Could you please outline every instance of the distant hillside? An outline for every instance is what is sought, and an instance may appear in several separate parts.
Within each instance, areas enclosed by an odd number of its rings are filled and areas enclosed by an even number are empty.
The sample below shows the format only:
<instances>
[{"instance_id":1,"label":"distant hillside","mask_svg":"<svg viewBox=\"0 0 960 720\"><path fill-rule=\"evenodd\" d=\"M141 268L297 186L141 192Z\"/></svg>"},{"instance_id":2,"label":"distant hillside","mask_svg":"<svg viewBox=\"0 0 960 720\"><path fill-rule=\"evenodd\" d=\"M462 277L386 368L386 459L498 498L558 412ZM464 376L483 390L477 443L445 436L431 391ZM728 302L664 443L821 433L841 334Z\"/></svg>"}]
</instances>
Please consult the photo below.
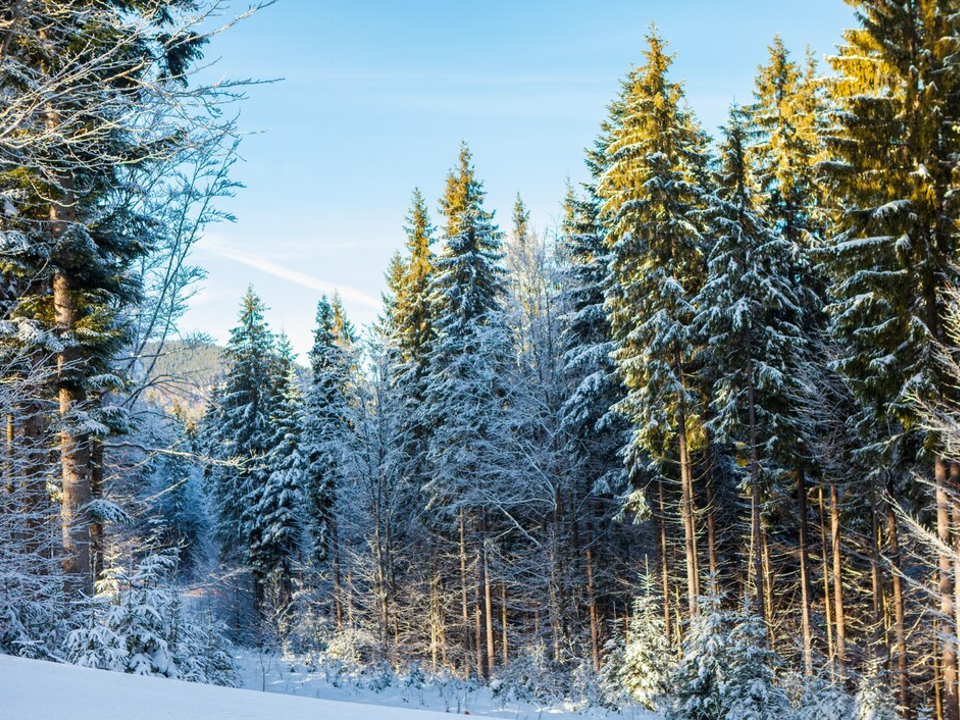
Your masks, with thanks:
<instances>
[{"instance_id":1,"label":"distant hillside","mask_svg":"<svg viewBox=\"0 0 960 720\"><path fill-rule=\"evenodd\" d=\"M157 357L151 374L154 379L152 387L147 391L147 397L163 405L171 406L177 403L193 416L199 416L203 411L211 390L224 369L223 348L211 342L195 340L182 341L167 341ZM157 349L157 345L148 345L145 351L144 366L149 366Z\"/></svg>"}]
</instances>

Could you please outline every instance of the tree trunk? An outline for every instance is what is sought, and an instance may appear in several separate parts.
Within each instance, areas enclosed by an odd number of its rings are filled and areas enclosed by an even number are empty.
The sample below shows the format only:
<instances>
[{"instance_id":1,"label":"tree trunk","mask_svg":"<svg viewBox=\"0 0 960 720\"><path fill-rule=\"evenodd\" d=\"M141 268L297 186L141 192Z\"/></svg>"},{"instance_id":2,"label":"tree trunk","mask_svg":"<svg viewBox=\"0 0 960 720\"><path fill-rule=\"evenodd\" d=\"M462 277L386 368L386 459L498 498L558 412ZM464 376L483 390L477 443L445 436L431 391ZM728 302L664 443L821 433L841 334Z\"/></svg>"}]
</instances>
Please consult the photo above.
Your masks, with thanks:
<instances>
[{"instance_id":1,"label":"tree trunk","mask_svg":"<svg viewBox=\"0 0 960 720\"><path fill-rule=\"evenodd\" d=\"M104 450L103 443L97 439L93 439L91 443L91 494L94 500L101 500L103 495L104 461ZM97 582L103 579L104 563L104 553L103 524L98 520L94 519L91 523L91 548L92 564L94 581Z\"/></svg>"},{"instance_id":2,"label":"tree trunk","mask_svg":"<svg viewBox=\"0 0 960 720\"><path fill-rule=\"evenodd\" d=\"M688 608L690 617L697 616L699 605L699 596L697 562L697 552L695 534L694 509L691 471L687 449L687 439L685 430L681 430L678 435L680 455L681 475L681 517L684 529L686 571L687 583ZM681 427L685 423L685 419L681 419Z\"/></svg>"},{"instance_id":3,"label":"tree trunk","mask_svg":"<svg viewBox=\"0 0 960 720\"><path fill-rule=\"evenodd\" d=\"M330 534L330 554L334 586L334 594L335 614L337 629L342 630L344 626L343 619L343 592L341 580L341 570L339 558L338 526L335 519L332 516L329 520Z\"/></svg>"},{"instance_id":4,"label":"tree trunk","mask_svg":"<svg viewBox=\"0 0 960 720\"><path fill-rule=\"evenodd\" d=\"M836 642L836 662L838 674L842 679L845 675L845 625L842 578L842 551L840 539L839 498L836 482L831 479L829 485L831 504L830 511L831 539L833 566L833 590Z\"/></svg>"},{"instance_id":5,"label":"tree trunk","mask_svg":"<svg viewBox=\"0 0 960 720\"><path fill-rule=\"evenodd\" d=\"M813 643L811 622L810 603L811 594L809 573L807 509L807 493L805 473L801 467L794 471L797 489L799 532L799 553L801 596L801 611L803 646L804 671L807 676L813 676L813 658L812 649Z\"/></svg>"},{"instance_id":6,"label":"tree trunk","mask_svg":"<svg viewBox=\"0 0 960 720\"><path fill-rule=\"evenodd\" d=\"M658 478L657 482L659 511L658 524L660 539L660 561L664 612L665 632L668 639L672 639L672 617L670 607L671 602L669 567L669 552L666 527L666 521L663 479Z\"/></svg>"},{"instance_id":7,"label":"tree trunk","mask_svg":"<svg viewBox=\"0 0 960 720\"><path fill-rule=\"evenodd\" d=\"M481 520L480 537L481 569L484 598L486 642L487 655L486 660L487 676L491 676L495 665L495 655L493 621L492 591L488 560L486 517L485 513L482 509L480 515Z\"/></svg>"},{"instance_id":8,"label":"tree trunk","mask_svg":"<svg viewBox=\"0 0 960 720\"><path fill-rule=\"evenodd\" d=\"M906 649L906 632L902 583L900 572L900 555L896 515L893 503L893 492L892 479L888 479L887 491L889 496L887 500L887 530L891 571L895 623L898 699L901 707L907 707L908 677L908 661Z\"/></svg>"},{"instance_id":9,"label":"tree trunk","mask_svg":"<svg viewBox=\"0 0 960 720\"><path fill-rule=\"evenodd\" d=\"M830 574L826 527L826 511L822 484L818 489L819 519L821 546L821 565L824 599L824 609L828 650L828 658L832 677L835 671L834 625L832 615L832 602L830 586Z\"/></svg>"},{"instance_id":10,"label":"tree trunk","mask_svg":"<svg viewBox=\"0 0 960 720\"><path fill-rule=\"evenodd\" d=\"M41 403L37 398L30 398L24 407L24 418L20 428L22 457L16 459L24 465L20 468L23 485L23 499L25 504L27 541L26 546L31 552L50 551L45 546L49 531L50 499L46 486L46 472L48 461L48 449L46 439L46 420ZM40 388L31 388L30 392L41 393Z\"/></svg>"},{"instance_id":11,"label":"tree trunk","mask_svg":"<svg viewBox=\"0 0 960 720\"><path fill-rule=\"evenodd\" d=\"M950 550L953 546L950 526L951 504L948 483L948 472L947 465L943 458L938 457L935 461L935 472L938 539L943 549L939 553L939 576L940 618L943 629L941 640L941 669L943 680L943 720L958 720L957 669L956 636L955 628L956 624L954 602L953 565Z\"/></svg>"},{"instance_id":12,"label":"tree trunk","mask_svg":"<svg viewBox=\"0 0 960 720\"><path fill-rule=\"evenodd\" d=\"M940 623L938 617L934 616L933 623L933 647L932 651L933 669L933 688L934 694L935 716L938 720L943 720L944 716L943 695L943 689L941 680L940 663L939 632ZM938 580L934 584L934 592L936 592L936 587Z\"/></svg>"},{"instance_id":13,"label":"tree trunk","mask_svg":"<svg viewBox=\"0 0 960 720\"><path fill-rule=\"evenodd\" d=\"M470 626L470 616L468 596L467 560L466 551L464 512L460 507L459 512L459 553L461 584L462 613L463 631L465 635L465 642L466 658L470 656L472 649ZM469 675L469 660L466 660L464 671Z\"/></svg>"},{"instance_id":14,"label":"tree trunk","mask_svg":"<svg viewBox=\"0 0 960 720\"><path fill-rule=\"evenodd\" d=\"M434 570L431 576L430 605L431 661L431 671L436 674L438 667L439 625L439 577Z\"/></svg>"},{"instance_id":15,"label":"tree trunk","mask_svg":"<svg viewBox=\"0 0 960 720\"><path fill-rule=\"evenodd\" d=\"M757 432L755 403L752 373L748 367L748 385L750 460L751 498L751 545L755 590L758 607L758 614L764 619L769 643L771 629L767 615L767 605L765 599L762 553L761 524L761 512L760 465Z\"/></svg>"},{"instance_id":16,"label":"tree trunk","mask_svg":"<svg viewBox=\"0 0 960 720\"><path fill-rule=\"evenodd\" d=\"M476 583L474 587L475 627L475 645L476 667L477 677L481 679L485 678L486 674L484 666L483 631L483 613L481 597L482 592L481 587L481 583Z\"/></svg>"},{"instance_id":17,"label":"tree trunk","mask_svg":"<svg viewBox=\"0 0 960 720\"><path fill-rule=\"evenodd\" d=\"M79 371L80 353L73 336L79 317L79 309L76 302L76 291L67 275L59 269L54 276L53 287L54 309L57 332L65 344L57 359L59 383L59 411L61 420L60 447L62 474L61 501L61 516L63 559L66 588L69 594L80 593L91 595L93 591L93 575L90 555L91 547L91 526L88 508L91 501L90 452L90 440L87 434L78 429L74 419L85 403L86 397ZM51 219L59 226L60 210L54 205L51 209Z\"/></svg>"},{"instance_id":18,"label":"tree trunk","mask_svg":"<svg viewBox=\"0 0 960 720\"><path fill-rule=\"evenodd\" d=\"M870 529L871 535L869 543L869 558L871 573L871 608L873 615L872 621L875 629L873 635L874 653L879 652L884 627L883 616L883 585L880 574L879 526L876 499L876 490L871 480L868 491L870 507Z\"/></svg>"},{"instance_id":19,"label":"tree trunk","mask_svg":"<svg viewBox=\"0 0 960 720\"><path fill-rule=\"evenodd\" d=\"M507 590L506 580L501 580L501 604L502 658L503 668L507 669L509 658L508 625L508 613Z\"/></svg>"},{"instance_id":20,"label":"tree trunk","mask_svg":"<svg viewBox=\"0 0 960 720\"><path fill-rule=\"evenodd\" d=\"M595 597L594 578L592 556L592 549L588 543L585 553L587 581L587 595L589 618L591 645L591 654L593 666L595 672L599 671L600 667L598 636L597 611Z\"/></svg>"},{"instance_id":21,"label":"tree trunk","mask_svg":"<svg viewBox=\"0 0 960 720\"><path fill-rule=\"evenodd\" d=\"M712 445L708 457L709 466L706 489L707 515L707 525L708 556L711 588L711 592L715 595L719 595L719 586L718 563L716 543L714 481L714 467Z\"/></svg>"},{"instance_id":22,"label":"tree trunk","mask_svg":"<svg viewBox=\"0 0 960 720\"><path fill-rule=\"evenodd\" d=\"M679 409L678 426L678 445L681 475L681 517L684 529L688 603L690 617L697 616L700 594L696 534L694 493L686 425L687 415L684 396L685 386L682 354L678 342L674 342L674 351L676 371L681 381L682 390L678 402Z\"/></svg>"}]
</instances>

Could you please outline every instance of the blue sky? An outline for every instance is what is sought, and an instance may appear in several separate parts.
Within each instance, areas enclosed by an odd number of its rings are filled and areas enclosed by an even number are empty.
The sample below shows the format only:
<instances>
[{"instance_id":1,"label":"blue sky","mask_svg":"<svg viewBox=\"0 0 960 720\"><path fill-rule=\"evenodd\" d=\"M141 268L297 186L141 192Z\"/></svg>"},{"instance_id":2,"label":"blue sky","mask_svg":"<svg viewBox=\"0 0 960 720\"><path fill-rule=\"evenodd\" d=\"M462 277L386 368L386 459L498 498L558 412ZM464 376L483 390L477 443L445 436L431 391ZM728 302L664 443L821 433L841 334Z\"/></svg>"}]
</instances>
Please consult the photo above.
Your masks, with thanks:
<instances>
[{"instance_id":1,"label":"blue sky","mask_svg":"<svg viewBox=\"0 0 960 720\"><path fill-rule=\"evenodd\" d=\"M555 225L566 179L586 179L582 159L624 74L640 57L649 23L655 22L677 56L673 76L684 81L689 102L712 135L725 118L731 101L749 102L753 78L776 32L799 59L808 43L820 58L832 52L853 16L842 0L739 0L495 1L468 3L444 1L368 2L280 0L215 39L207 58L220 58L205 76L283 80L249 89L239 125L247 133L234 176L247 187L223 205L238 221L212 227L196 249L194 260L210 273L181 326L182 331L204 331L222 342L234 323L241 293L251 282L267 303L272 326L287 332L299 353L309 348L315 305L322 292L338 289L353 320L360 326L376 318L389 256L404 243L403 226L413 188L419 185L435 212L447 170L454 164L462 138L470 143L478 172L501 224L507 226L514 197L519 190L531 210L534 225L543 231Z\"/></svg>"}]
</instances>

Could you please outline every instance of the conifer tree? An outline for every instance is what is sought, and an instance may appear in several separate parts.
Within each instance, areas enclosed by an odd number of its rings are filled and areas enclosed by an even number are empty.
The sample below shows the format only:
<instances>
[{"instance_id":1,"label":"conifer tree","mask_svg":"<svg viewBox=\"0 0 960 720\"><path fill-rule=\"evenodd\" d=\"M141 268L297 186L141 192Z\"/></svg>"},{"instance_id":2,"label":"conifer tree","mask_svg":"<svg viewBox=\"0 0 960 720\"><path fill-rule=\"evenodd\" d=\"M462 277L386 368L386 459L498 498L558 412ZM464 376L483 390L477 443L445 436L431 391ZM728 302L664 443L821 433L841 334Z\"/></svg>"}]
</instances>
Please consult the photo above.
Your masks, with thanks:
<instances>
[{"instance_id":1,"label":"conifer tree","mask_svg":"<svg viewBox=\"0 0 960 720\"><path fill-rule=\"evenodd\" d=\"M721 599L717 596L709 596L699 614L692 619L683 641L682 654L670 682L672 706L665 713L667 720L712 720L726 717L725 690L729 683L734 670L730 663L731 657L729 651L731 634L737 622L736 613L721 606Z\"/></svg>"},{"instance_id":2,"label":"conifer tree","mask_svg":"<svg viewBox=\"0 0 960 720\"><path fill-rule=\"evenodd\" d=\"M790 273L791 245L770 229L758 215L748 164L746 122L743 111L734 108L725 131L711 225L716 236L709 257L707 279L698 297L697 329L708 342L709 361L715 380L711 395L714 413L707 426L721 441L733 444L741 465L747 467L751 512L749 549L756 599L761 616L768 620L762 583L761 542L761 511L770 486L796 456L794 439L804 434L793 398L799 395L796 377L803 351L803 339L800 325L802 310L793 290Z\"/></svg>"},{"instance_id":3,"label":"conifer tree","mask_svg":"<svg viewBox=\"0 0 960 720\"><path fill-rule=\"evenodd\" d=\"M812 367L822 368L827 364L823 357L814 357L813 351L822 344L826 322L823 310L826 297L826 281L821 264L816 262L815 252L824 242L824 205L821 187L816 178L817 164L823 157L823 133L826 120L827 103L814 56L808 51L805 67L793 61L779 34L768 49L768 63L760 67L755 82L755 102L749 109L749 156L757 197L757 213L769 228L790 245L788 279L803 310L799 323L807 342L806 356ZM798 528L801 601L801 619L805 673L813 674L813 635L811 609L812 595L807 516L807 473L821 474L808 445L809 437L795 436L794 449L787 463L795 485Z\"/></svg>"},{"instance_id":4,"label":"conifer tree","mask_svg":"<svg viewBox=\"0 0 960 720\"><path fill-rule=\"evenodd\" d=\"M10 314L24 331L19 340L35 344L34 363L53 350L57 372L55 384L37 395L55 395L59 408L60 505L64 569L69 589L92 594L95 481L94 444L104 435L124 425L110 422L120 411L100 411L100 397L121 385L111 362L127 337L127 310L139 300L140 288L134 265L152 251L154 225L134 200L142 192L137 175L183 151L191 130L189 103L181 103L187 68L199 57L205 40L183 23L183 2L137 0L121 3L22 3L4 8L3 66L0 70L0 89L6 122L0 147L0 191L4 200L4 257L0 270L12 283L4 289ZM43 419L35 416L23 427L25 444L34 445L42 433Z\"/></svg>"},{"instance_id":5,"label":"conifer tree","mask_svg":"<svg viewBox=\"0 0 960 720\"><path fill-rule=\"evenodd\" d=\"M648 573L641 577L642 594L634 600L628 639L625 646L620 679L625 690L644 707L652 711L657 710L667 697L672 666L672 658L661 607L664 600L656 591L657 579Z\"/></svg>"},{"instance_id":6,"label":"conifer tree","mask_svg":"<svg viewBox=\"0 0 960 720\"><path fill-rule=\"evenodd\" d=\"M683 643L683 654L672 679L673 705L666 713L667 720L714 720L719 717L728 720L785 720L794 717L784 690L778 684L775 671L781 661L768 647L765 641L766 632L764 620L752 611L748 603L738 610L723 609L719 596L706 597L703 613L693 620Z\"/></svg>"},{"instance_id":7,"label":"conifer tree","mask_svg":"<svg viewBox=\"0 0 960 720\"><path fill-rule=\"evenodd\" d=\"M397 381L402 389L402 400L407 410L401 431L405 448L407 472L414 476L422 475L427 430L421 423L418 408L424 399L428 359L434 338L434 308L431 302L430 286L434 273L435 256L432 247L434 243L434 231L425 201L420 191L416 188L405 228L407 236L407 254L401 259L396 280L390 284L393 294L391 324L391 339L398 355Z\"/></svg>"},{"instance_id":8,"label":"conifer tree","mask_svg":"<svg viewBox=\"0 0 960 720\"><path fill-rule=\"evenodd\" d=\"M212 398L204 420L205 433L209 455L226 463L212 467L213 497L218 518L217 534L224 557L245 562L249 560L253 540L250 501L258 497L267 481L266 461L274 435L270 420L273 411L274 391L272 380L275 376L275 339L264 317L266 307L250 286L243 297L237 325L231 331L225 354L228 367ZM262 576L257 574L254 581L258 602L262 597Z\"/></svg>"},{"instance_id":9,"label":"conifer tree","mask_svg":"<svg viewBox=\"0 0 960 720\"><path fill-rule=\"evenodd\" d=\"M328 552L335 541L335 520L332 515L338 485L343 474L343 448L347 435L353 361L350 350L353 340L352 329L338 308L336 299L332 302L325 296L318 302L313 345L309 353L310 381L305 400L302 443L305 466L304 488L308 503L313 555L317 562L328 559Z\"/></svg>"},{"instance_id":10,"label":"conifer tree","mask_svg":"<svg viewBox=\"0 0 960 720\"><path fill-rule=\"evenodd\" d=\"M832 279L831 332L843 344L836 365L864 407L858 428L865 445L875 442L873 428L890 428L886 448L896 447L904 434L918 430L915 399L929 400L951 394L933 346L946 340L943 324L944 290L957 281L956 164L960 143L954 122L960 111L960 56L953 50L960 17L952 0L901 3L890 0L862 0L853 3L861 26L845 32L845 43L830 61L837 74L830 85L836 108L835 128L827 138L829 158L825 164L829 193L836 203L826 261ZM939 550L940 612L952 631L940 634L944 719L958 720L955 602L950 553ZM930 434L925 443L933 460L938 529L942 548L952 547L948 470L938 439Z\"/></svg>"},{"instance_id":11,"label":"conifer tree","mask_svg":"<svg viewBox=\"0 0 960 720\"><path fill-rule=\"evenodd\" d=\"M250 530L250 561L256 576L264 583L275 583L279 586L281 603L285 605L290 599L293 568L300 542L301 528L299 513L302 506L304 463L300 447L301 443L302 399L297 376L297 368L292 349L285 335L280 335L277 346L277 361L274 370L270 418L270 429L272 433L264 463L264 483L262 487L254 488L246 500Z\"/></svg>"},{"instance_id":12,"label":"conifer tree","mask_svg":"<svg viewBox=\"0 0 960 720\"><path fill-rule=\"evenodd\" d=\"M670 473L671 458L679 459L682 522L684 527L688 608L691 614L696 614L699 583L695 520L695 505L691 451L699 440L700 399L687 374L697 346L691 332L695 298L704 277L703 239L697 218L704 202L701 181L706 161L703 149L703 138L690 111L684 107L682 86L667 77L672 59L655 29L647 36L646 65L632 72L606 147L607 160L598 187L610 256L610 274L607 285L606 307L617 347L613 355L628 394L618 407L634 421L633 449L647 452L660 473Z\"/></svg>"},{"instance_id":13,"label":"conifer tree","mask_svg":"<svg viewBox=\"0 0 960 720\"><path fill-rule=\"evenodd\" d=\"M444 252L435 260L435 272L431 285L432 302L436 310L434 324L437 336L429 357L429 369L423 419L431 427L428 454L431 478L425 487L431 505L441 511L448 521L459 520L462 538L467 522L475 524L484 592L485 653L477 642L478 675L491 671L494 660L492 606L487 557L487 508L495 486L510 474L503 451L510 447L505 418L509 346L502 306L505 289L501 247L502 235L483 203L485 194L481 183L476 177L469 148L462 145L458 167L448 175L446 190L441 206L446 220ZM468 617L466 585L462 577L463 610L465 625Z\"/></svg>"},{"instance_id":14,"label":"conifer tree","mask_svg":"<svg viewBox=\"0 0 960 720\"><path fill-rule=\"evenodd\" d=\"M622 463L618 457L625 440L624 419L611 410L623 397L623 387L616 374L616 366L611 356L615 346L604 307L604 287L607 277L607 249L598 219L598 202L591 186L586 188L587 197L577 197L570 188L566 199L561 253L564 261L562 281L564 321L562 360L571 390L561 411L563 428L575 439L570 449L590 478L591 484L598 482L614 493L621 487Z\"/></svg>"},{"instance_id":15,"label":"conifer tree","mask_svg":"<svg viewBox=\"0 0 960 720\"><path fill-rule=\"evenodd\" d=\"M801 299L815 316L821 312L823 285L811 260L810 252L822 243L822 202L816 178L816 163L822 159L821 125L825 122L825 99L818 83L816 61L810 56L806 67L801 67L792 58L778 34L769 48L769 64L760 67L755 83L755 102L749 109L749 129L752 136L749 151L758 201L757 210L771 229L784 237L793 247L794 274L797 278L798 291L812 296Z\"/></svg>"}]
</instances>

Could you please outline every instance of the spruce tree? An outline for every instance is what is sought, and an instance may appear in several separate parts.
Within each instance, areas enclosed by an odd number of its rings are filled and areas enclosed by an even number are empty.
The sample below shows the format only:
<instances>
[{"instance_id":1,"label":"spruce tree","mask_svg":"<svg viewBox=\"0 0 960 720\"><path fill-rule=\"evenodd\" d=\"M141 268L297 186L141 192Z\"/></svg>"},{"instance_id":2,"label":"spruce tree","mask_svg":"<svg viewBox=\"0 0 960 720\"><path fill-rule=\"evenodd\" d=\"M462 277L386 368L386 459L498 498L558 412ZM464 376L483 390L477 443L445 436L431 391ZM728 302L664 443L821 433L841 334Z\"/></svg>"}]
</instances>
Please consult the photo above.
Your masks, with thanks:
<instances>
[{"instance_id":1,"label":"spruce tree","mask_svg":"<svg viewBox=\"0 0 960 720\"><path fill-rule=\"evenodd\" d=\"M253 498L258 498L268 478L266 461L274 435L270 420L273 411L274 391L272 384L276 366L274 337L264 317L265 305L250 286L243 297L237 325L232 329L224 356L228 366L223 379L214 392L204 419L207 452L222 463L211 467L213 499L218 518L217 533L223 555L236 561L248 562L254 539L250 503ZM255 589L260 600L262 574L255 574Z\"/></svg>"},{"instance_id":2,"label":"spruce tree","mask_svg":"<svg viewBox=\"0 0 960 720\"><path fill-rule=\"evenodd\" d=\"M335 519L332 515L338 486L343 475L343 450L349 430L348 420L351 391L353 361L351 348L353 341L352 328L342 315L342 309L338 311L336 300L332 302L325 296L318 302L313 346L309 352L310 380L304 403L302 446L305 464L304 488L309 508L308 518L314 558L318 563L328 558L328 552L335 541Z\"/></svg>"},{"instance_id":3,"label":"spruce tree","mask_svg":"<svg viewBox=\"0 0 960 720\"><path fill-rule=\"evenodd\" d=\"M641 577L642 594L634 600L627 641L625 646L620 677L623 687L632 698L651 711L657 710L667 697L672 666L672 657L661 608L664 599L656 592L657 580L648 573Z\"/></svg>"},{"instance_id":4,"label":"spruce tree","mask_svg":"<svg viewBox=\"0 0 960 720\"><path fill-rule=\"evenodd\" d=\"M10 123L0 144L0 192L4 204L2 273L5 280L5 309L23 331L17 341L35 345L30 361L38 365L52 349L57 371L54 384L38 392L37 402L55 394L59 409L60 506L64 570L69 590L93 593L94 502L97 491L95 445L107 433L124 428L117 409L101 410L101 398L121 384L112 362L127 338L128 310L139 301L141 289L135 266L150 253L156 227L140 205L143 175L169 158L183 157L193 121L183 93L188 67L199 58L205 39L189 30L183 14L191 12L182 2L134 0L129 2L17 4L4 8L3 66L0 70L0 102ZM31 408L32 419L23 429L24 445L35 446L42 435L43 418ZM32 482L39 482L39 472L30 472Z\"/></svg>"},{"instance_id":5,"label":"spruce tree","mask_svg":"<svg viewBox=\"0 0 960 720\"><path fill-rule=\"evenodd\" d=\"M822 125L825 121L826 105L817 75L816 61L810 57L805 68L792 59L779 34L768 49L768 64L760 67L755 82L755 102L749 107L750 157L757 197L757 211L773 231L783 236L792 246L794 276L805 307L813 315L809 322L817 322L822 311L823 282L810 254L823 242L823 213L821 193L816 176L816 163L822 159Z\"/></svg>"},{"instance_id":6,"label":"spruce tree","mask_svg":"<svg viewBox=\"0 0 960 720\"><path fill-rule=\"evenodd\" d=\"M696 327L707 342L710 368L715 379L711 394L713 413L707 427L719 440L733 444L741 465L749 468L747 476L751 509L750 561L760 615L767 619L762 588L761 517L764 499L790 460L792 439L804 433L794 401L800 392L796 379L805 344L800 327L802 310L793 290L790 272L791 248L787 241L768 227L758 214L748 161L746 122L743 112L734 108L726 128L711 224L715 237L709 258L707 279L697 299Z\"/></svg>"},{"instance_id":7,"label":"spruce tree","mask_svg":"<svg viewBox=\"0 0 960 720\"><path fill-rule=\"evenodd\" d=\"M504 453L511 445L505 414L509 345L502 306L505 289L501 247L502 235L483 203L485 194L481 183L476 177L469 148L463 144L458 165L448 176L446 190L441 206L446 220L444 231L445 248L435 262L435 272L430 289L435 310L436 339L430 353L423 419L430 429L428 452L430 479L425 486L432 507L446 520L451 531L459 521L462 538L468 524L475 526L485 598L486 653L478 653L477 671L480 676L490 671L494 662L493 625L487 554L488 506L496 495L494 488L512 474ZM467 584L461 578L465 621ZM461 542L461 556L466 552Z\"/></svg>"},{"instance_id":8,"label":"spruce tree","mask_svg":"<svg viewBox=\"0 0 960 720\"><path fill-rule=\"evenodd\" d=\"M301 449L302 398L297 376L297 368L292 349L285 335L281 335L277 345L277 360L274 370L270 418L271 437L264 463L264 485L252 489L246 500L250 538L250 562L256 577L263 583L276 583L280 590L280 602L285 605L291 598L291 579L300 542L301 526L299 515L302 504L304 465Z\"/></svg>"},{"instance_id":9,"label":"spruce tree","mask_svg":"<svg viewBox=\"0 0 960 720\"><path fill-rule=\"evenodd\" d=\"M598 219L598 202L592 186L587 186L586 197L577 197L570 188L565 203L561 254L564 262L562 274L563 312L562 360L570 391L561 411L562 427L572 438L569 450L593 486L616 494L622 487L623 466L618 454L626 439L624 419L611 409L622 399L624 391L611 356L615 346L604 306L604 287L607 277L608 250L604 238L604 230Z\"/></svg>"},{"instance_id":10,"label":"spruce tree","mask_svg":"<svg viewBox=\"0 0 960 720\"><path fill-rule=\"evenodd\" d=\"M670 475L674 460L678 458L682 496L680 512L684 528L688 606L691 614L696 614L699 583L696 541L695 506L691 452L699 440L700 399L688 375L697 347L691 329L695 298L704 280L703 239L698 217L703 207L704 139L684 101L682 86L667 76L672 60L655 29L647 36L646 64L632 72L609 134L606 162L598 187L610 256L605 305L617 347L613 354L620 375L627 388L627 396L618 406L634 423L631 452L647 452L660 473Z\"/></svg>"},{"instance_id":11,"label":"spruce tree","mask_svg":"<svg viewBox=\"0 0 960 720\"><path fill-rule=\"evenodd\" d=\"M418 409L424 398L428 359L434 339L434 308L431 302L430 286L434 273L434 231L424 199L418 188L414 193L405 231L407 236L406 255L401 259L396 280L390 283L393 294L390 332L397 355L396 379L400 388L406 416L400 432L403 436L406 472L415 478L424 472L425 445L428 431L421 422Z\"/></svg>"},{"instance_id":12,"label":"spruce tree","mask_svg":"<svg viewBox=\"0 0 960 720\"><path fill-rule=\"evenodd\" d=\"M857 418L863 443L883 454L903 444L905 434L920 431L915 402L937 400L951 393L938 358L938 344L953 341L945 336L943 322L945 290L957 282L957 242L956 165L960 144L955 124L960 112L960 57L954 49L960 15L953 0L902 3L891 0L860 0L853 3L861 26L845 32L845 42L830 61L837 74L829 86L836 106L833 129L828 137L827 186L835 205L825 259L832 281L831 332L842 343L836 366L866 410ZM952 544L948 470L937 436L924 434L928 462L933 460L938 530L942 548ZM944 720L960 718L957 685L957 650L954 632L947 632L940 643ZM955 617L951 554L939 551L940 610L944 618ZM874 428L884 428L891 436L877 445Z\"/></svg>"}]
</instances>

